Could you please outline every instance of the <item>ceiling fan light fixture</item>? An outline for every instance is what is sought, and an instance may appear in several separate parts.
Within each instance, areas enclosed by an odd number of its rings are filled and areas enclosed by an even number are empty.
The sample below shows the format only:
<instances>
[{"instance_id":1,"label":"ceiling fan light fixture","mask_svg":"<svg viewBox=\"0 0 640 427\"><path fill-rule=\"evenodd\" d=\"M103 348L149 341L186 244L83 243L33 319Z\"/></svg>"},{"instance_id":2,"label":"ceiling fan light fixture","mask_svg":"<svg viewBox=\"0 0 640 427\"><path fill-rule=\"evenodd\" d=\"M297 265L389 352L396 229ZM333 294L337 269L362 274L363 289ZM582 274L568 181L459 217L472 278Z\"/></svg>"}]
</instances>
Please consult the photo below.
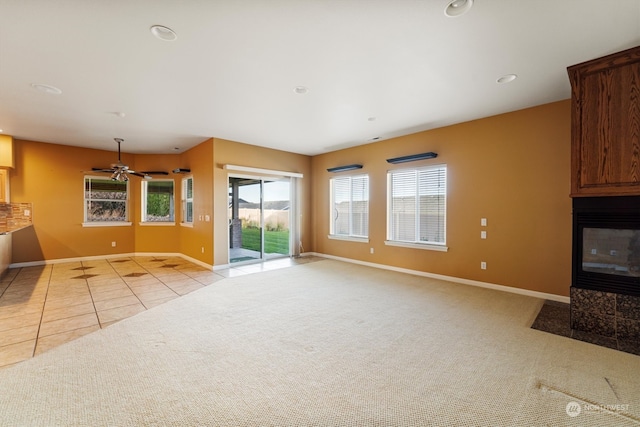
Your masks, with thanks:
<instances>
[{"instance_id":1,"label":"ceiling fan light fixture","mask_svg":"<svg viewBox=\"0 0 640 427\"><path fill-rule=\"evenodd\" d=\"M122 170L118 169L119 170L114 171L110 178L113 181L124 182L128 181L128 178L127 173Z\"/></svg>"},{"instance_id":2,"label":"ceiling fan light fixture","mask_svg":"<svg viewBox=\"0 0 640 427\"><path fill-rule=\"evenodd\" d=\"M121 159L121 144L124 140L121 138L114 138L114 140L118 145L118 159L117 163L112 163L110 168L92 168L92 171L104 173L109 173L111 181L125 182L129 181L129 174L134 175L142 178L146 180L151 180L153 174L164 175L168 175L168 172L164 171L135 171L130 169L128 165L124 164Z\"/></svg>"},{"instance_id":3,"label":"ceiling fan light fixture","mask_svg":"<svg viewBox=\"0 0 640 427\"><path fill-rule=\"evenodd\" d=\"M150 32L157 38L164 41L175 41L177 38L177 34L171 29L165 26L159 25L154 25L150 27Z\"/></svg>"},{"instance_id":4,"label":"ceiling fan light fixture","mask_svg":"<svg viewBox=\"0 0 640 427\"><path fill-rule=\"evenodd\" d=\"M473 5L473 0L451 0L447 5L444 12L447 17L457 17L467 13Z\"/></svg>"}]
</instances>

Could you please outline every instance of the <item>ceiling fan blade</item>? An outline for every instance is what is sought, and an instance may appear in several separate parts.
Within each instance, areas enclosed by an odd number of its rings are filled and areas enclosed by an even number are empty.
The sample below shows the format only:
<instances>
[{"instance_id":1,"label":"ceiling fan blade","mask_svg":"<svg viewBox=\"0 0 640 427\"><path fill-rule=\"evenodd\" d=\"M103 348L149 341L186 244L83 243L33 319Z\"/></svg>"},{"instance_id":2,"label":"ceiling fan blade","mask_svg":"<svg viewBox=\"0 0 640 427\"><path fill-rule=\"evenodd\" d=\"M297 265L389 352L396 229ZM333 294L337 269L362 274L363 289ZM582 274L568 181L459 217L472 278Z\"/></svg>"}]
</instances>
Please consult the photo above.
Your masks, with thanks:
<instances>
[{"instance_id":1,"label":"ceiling fan blade","mask_svg":"<svg viewBox=\"0 0 640 427\"><path fill-rule=\"evenodd\" d=\"M139 173L134 171L128 171L129 174L141 177L145 179L151 179L153 178L149 175L143 172Z\"/></svg>"},{"instance_id":2,"label":"ceiling fan blade","mask_svg":"<svg viewBox=\"0 0 640 427\"><path fill-rule=\"evenodd\" d=\"M114 139L118 146L118 162L111 165L111 168L92 168L92 171L96 172L109 173L113 174L112 179L116 179L123 178L123 180L126 180L126 174L134 175L146 179L152 179L151 175L168 175L168 172L164 171L145 171L137 172L128 168L130 167L121 162L121 144L124 140L121 138L114 138Z\"/></svg>"},{"instance_id":3,"label":"ceiling fan blade","mask_svg":"<svg viewBox=\"0 0 640 427\"><path fill-rule=\"evenodd\" d=\"M168 172L164 171L141 171L141 173L149 175L168 175Z\"/></svg>"}]
</instances>

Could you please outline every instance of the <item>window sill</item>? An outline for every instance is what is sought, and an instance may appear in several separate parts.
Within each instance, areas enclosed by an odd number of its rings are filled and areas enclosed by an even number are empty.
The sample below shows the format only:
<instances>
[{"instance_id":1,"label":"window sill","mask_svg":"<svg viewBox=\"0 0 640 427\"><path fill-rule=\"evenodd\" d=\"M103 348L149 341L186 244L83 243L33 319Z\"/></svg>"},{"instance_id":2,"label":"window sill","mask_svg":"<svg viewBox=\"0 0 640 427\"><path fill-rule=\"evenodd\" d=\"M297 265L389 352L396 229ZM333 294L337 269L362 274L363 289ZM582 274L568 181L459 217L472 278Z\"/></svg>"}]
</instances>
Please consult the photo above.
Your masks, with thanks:
<instances>
[{"instance_id":1,"label":"window sill","mask_svg":"<svg viewBox=\"0 0 640 427\"><path fill-rule=\"evenodd\" d=\"M175 222L163 222L157 221L159 222L140 222L139 225L142 226L175 226Z\"/></svg>"},{"instance_id":2,"label":"window sill","mask_svg":"<svg viewBox=\"0 0 640 427\"><path fill-rule=\"evenodd\" d=\"M193 223L185 223L183 222L179 224L181 225L179 226L184 227L193 228Z\"/></svg>"},{"instance_id":3,"label":"window sill","mask_svg":"<svg viewBox=\"0 0 640 427\"><path fill-rule=\"evenodd\" d=\"M107 227L126 226L130 226L133 224L130 222L122 222L115 221L111 222L84 222L82 223L82 227Z\"/></svg>"},{"instance_id":4,"label":"window sill","mask_svg":"<svg viewBox=\"0 0 640 427\"><path fill-rule=\"evenodd\" d=\"M352 242L367 243L369 242L369 238L359 237L350 236L334 235L328 235L328 238L334 240L350 241Z\"/></svg>"},{"instance_id":5,"label":"window sill","mask_svg":"<svg viewBox=\"0 0 640 427\"><path fill-rule=\"evenodd\" d=\"M424 243L413 243L407 242L391 241L387 240L384 245L393 246L411 248L416 249L437 251L444 252L448 252L448 247L444 245L440 245Z\"/></svg>"}]
</instances>

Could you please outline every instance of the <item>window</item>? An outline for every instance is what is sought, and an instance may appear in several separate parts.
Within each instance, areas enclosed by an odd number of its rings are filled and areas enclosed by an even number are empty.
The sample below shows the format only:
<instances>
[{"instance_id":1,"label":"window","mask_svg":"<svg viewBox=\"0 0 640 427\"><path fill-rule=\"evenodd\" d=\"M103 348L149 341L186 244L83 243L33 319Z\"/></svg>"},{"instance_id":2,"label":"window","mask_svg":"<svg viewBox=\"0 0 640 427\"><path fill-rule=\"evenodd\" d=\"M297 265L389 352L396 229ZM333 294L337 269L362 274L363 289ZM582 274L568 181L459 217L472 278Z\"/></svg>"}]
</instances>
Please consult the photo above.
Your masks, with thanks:
<instances>
[{"instance_id":1,"label":"window","mask_svg":"<svg viewBox=\"0 0 640 427\"><path fill-rule=\"evenodd\" d=\"M446 165L415 169L396 170L388 172L388 244L398 243L441 246L441 250L446 250Z\"/></svg>"},{"instance_id":2,"label":"window","mask_svg":"<svg viewBox=\"0 0 640 427\"><path fill-rule=\"evenodd\" d=\"M110 179L91 177L85 177L84 206L85 206L84 223L89 224L91 223L96 224L105 223L109 224L120 223L128 221L128 206L129 194L128 181L114 181Z\"/></svg>"},{"instance_id":3,"label":"window","mask_svg":"<svg viewBox=\"0 0 640 427\"><path fill-rule=\"evenodd\" d=\"M174 180L155 180L142 182L142 222L174 222Z\"/></svg>"},{"instance_id":4,"label":"window","mask_svg":"<svg viewBox=\"0 0 640 427\"><path fill-rule=\"evenodd\" d=\"M182 180L181 204L182 212L182 223L189 224L193 224L193 177L187 177Z\"/></svg>"},{"instance_id":5,"label":"window","mask_svg":"<svg viewBox=\"0 0 640 427\"><path fill-rule=\"evenodd\" d=\"M331 236L351 237L356 238L368 238L369 189L369 179L368 175L359 175L357 176L348 176L332 178L330 183L331 189L331 217L330 232Z\"/></svg>"}]
</instances>

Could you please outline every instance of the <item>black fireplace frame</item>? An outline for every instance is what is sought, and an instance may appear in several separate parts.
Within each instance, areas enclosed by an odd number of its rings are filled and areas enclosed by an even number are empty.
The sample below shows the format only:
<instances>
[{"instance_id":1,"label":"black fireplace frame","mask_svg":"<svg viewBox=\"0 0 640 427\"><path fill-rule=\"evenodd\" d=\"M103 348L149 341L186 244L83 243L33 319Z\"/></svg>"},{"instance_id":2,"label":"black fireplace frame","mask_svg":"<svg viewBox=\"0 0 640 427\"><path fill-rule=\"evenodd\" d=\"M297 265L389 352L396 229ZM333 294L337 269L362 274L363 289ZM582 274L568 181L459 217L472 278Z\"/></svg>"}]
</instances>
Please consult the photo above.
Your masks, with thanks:
<instances>
[{"instance_id":1,"label":"black fireplace frame","mask_svg":"<svg viewBox=\"0 0 640 427\"><path fill-rule=\"evenodd\" d=\"M572 261L572 287L635 296L640 296L640 277L624 276L582 270L583 228L629 229L640 230L640 196L613 196L609 197L573 197L573 238Z\"/></svg>"}]
</instances>

